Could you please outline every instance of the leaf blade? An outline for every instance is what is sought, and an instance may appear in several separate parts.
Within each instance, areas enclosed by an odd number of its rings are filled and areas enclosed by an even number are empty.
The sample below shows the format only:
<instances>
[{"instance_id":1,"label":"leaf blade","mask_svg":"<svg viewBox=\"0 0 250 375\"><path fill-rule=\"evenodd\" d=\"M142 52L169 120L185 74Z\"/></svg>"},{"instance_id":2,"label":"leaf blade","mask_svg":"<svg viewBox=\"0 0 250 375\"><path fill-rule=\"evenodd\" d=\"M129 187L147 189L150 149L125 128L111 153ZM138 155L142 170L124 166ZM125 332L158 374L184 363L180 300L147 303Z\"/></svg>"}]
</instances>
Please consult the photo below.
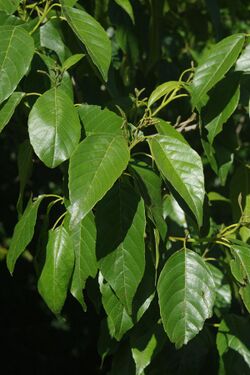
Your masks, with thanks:
<instances>
[{"instance_id":1,"label":"leaf blade","mask_svg":"<svg viewBox=\"0 0 250 375\"><path fill-rule=\"evenodd\" d=\"M215 288L212 276L204 261L199 255L192 251L187 249L182 249L172 255L167 261L160 275L157 288L159 299L160 310L164 328L171 342L175 343L177 349L186 344L202 329L205 319L209 318L212 314L213 303L215 296Z\"/></svg>"},{"instance_id":2,"label":"leaf blade","mask_svg":"<svg viewBox=\"0 0 250 375\"><path fill-rule=\"evenodd\" d=\"M97 67L103 78L106 82L108 77L108 72L111 60L111 44L105 31L99 23L91 16L85 11L69 7L63 5L63 11L66 18L70 26L77 36L84 44L93 62Z\"/></svg>"},{"instance_id":3,"label":"leaf blade","mask_svg":"<svg viewBox=\"0 0 250 375\"><path fill-rule=\"evenodd\" d=\"M13 92L16 88L18 84L23 77L27 72L33 56L34 52L34 43L32 38L23 27L6 25L7 26L0 26L0 48L1 52L0 59L0 84L1 88L0 97L0 103L7 99Z\"/></svg>"},{"instance_id":4,"label":"leaf blade","mask_svg":"<svg viewBox=\"0 0 250 375\"><path fill-rule=\"evenodd\" d=\"M68 95L60 88L52 88L39 97L31 110L28 121L28 125L30 140L36 154L49 168L54 168L69 158L77 145L79 141L81 128L79 119L75 108Z\"/></svg>"},{"instance_id":5,"label":"leaf blade","mask_svg":"<svg viewBox=\"0 0 250 375\"><path fill-rule=\"evenodd\" d=\"M129 159L129 151L126 143L123 137L106 135L91 135L81 142L72 156L70 160L69 171L69 192L71 205L69 208L71 215L71 224L76 225L89 213L94 206L105 194L112 186L127 166Z\"/></svg>"},{"instance_id":6,"label":"leaf blade","mask_svg":"<svg viewBox=\"0 0 250 375\"><path fill-rule=\"evenodd\" d=\"M201 160L198 154L188 145L176 138L162 135L158 135L148 140L152 154L160 171L184 200L195 216L200 227L202 223L203 213L203 202L205 193L204 186L204 178L202 164Z\"/></svg>"}]
</instances>

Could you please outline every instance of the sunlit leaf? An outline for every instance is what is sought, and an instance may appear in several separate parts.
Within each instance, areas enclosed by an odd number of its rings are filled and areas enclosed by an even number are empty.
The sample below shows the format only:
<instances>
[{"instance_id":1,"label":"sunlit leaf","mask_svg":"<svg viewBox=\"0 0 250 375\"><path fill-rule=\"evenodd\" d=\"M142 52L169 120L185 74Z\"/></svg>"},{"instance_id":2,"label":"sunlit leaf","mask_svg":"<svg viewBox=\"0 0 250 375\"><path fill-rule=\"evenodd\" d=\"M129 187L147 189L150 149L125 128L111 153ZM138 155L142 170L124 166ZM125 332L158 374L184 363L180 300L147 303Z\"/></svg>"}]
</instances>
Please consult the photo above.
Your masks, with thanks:
<instances>
[{"instance_id":1,"label":"sunlit leaf","mask_svg":"<svg viewBox=\"0 0 250 375\"><path fill-rule=\"evenodd\" d=\"M9 26L0 26L0 85L1 89L0 94L0 104L9 97L16 88L18 84L23 77L27 72L29 68L34 52L34 43L32 37L28 33L28 32L21 27Z\"/></svg>"},{"instance_id":2,"label":"sunlit leaf","mask_svg":"<svg viewBox=\"0 0 250 375\"><path fill-rule=\"evenodd\" d=\"M72 217L71 220L72 225L77 225L90 211L112 186L127 166L129 159L129 150L124 138L119 136L103 135L89 135L85 140L80 143L70 160L69 173L69 189L71 206L69 208Z\"/></svg>"},{"instance_id":3,"label":"sunlit leaf","mask_svg":"<svg viewBox=\"0 0 250 375\"><path fill-rule=\"evenodd\" d=\"M202 164L200 157L189 145L182 142L177 138L168 136L158 135L149 140L149 143L152 154L160 171L178 193L184 200L195 216L200 227L202 223L203 213L203 203L205 191L204 190L204 178Z\"/></svg>"},{"instance_id":4,"label":"sunlit leaf","mask_svg":"<svg viewBox=\"0 0 250 375\"><path fill-rule=\"evenodd\" d=\"M215 298L215 287L212 275L204 261L199 255L192 251L187 249L182 249L171 256L167 261L160 275L158 283L158 290L160 310L164 328L170 340L175 344L176 348L179 348L186 344L194 337L195 337L202 328L205 320L212 316L212 311Z\"/></svg>"},{"instance_id":5,"label":"sunlit leaf","mask_svg":"<svg viewBox=\"0 0 250 375\"><path fill-rule=\"evenodd\" d=\"M69 158L79 142L81 127L77 112L68 95L60 88L53 88L41 95L34 105L30 113L28 123L30 140L36 154L49 168L54 168Z\"/></svg>"},{"instance_id":6,"label":"sunlit leaf","mask_svg":"<svg viewBox=\"0 0 250 375\"><path fill-rule=\"evenodd\" d=\"M101 74L104 80L107 81L109 67L111 60L111 44L105 31L99 23L91 16L83 10L72 8L67 6L63 6L63 12L68 22L72 29L85 46L90 57L93 62L97 67Z\"/></svg>"}]
</instances>

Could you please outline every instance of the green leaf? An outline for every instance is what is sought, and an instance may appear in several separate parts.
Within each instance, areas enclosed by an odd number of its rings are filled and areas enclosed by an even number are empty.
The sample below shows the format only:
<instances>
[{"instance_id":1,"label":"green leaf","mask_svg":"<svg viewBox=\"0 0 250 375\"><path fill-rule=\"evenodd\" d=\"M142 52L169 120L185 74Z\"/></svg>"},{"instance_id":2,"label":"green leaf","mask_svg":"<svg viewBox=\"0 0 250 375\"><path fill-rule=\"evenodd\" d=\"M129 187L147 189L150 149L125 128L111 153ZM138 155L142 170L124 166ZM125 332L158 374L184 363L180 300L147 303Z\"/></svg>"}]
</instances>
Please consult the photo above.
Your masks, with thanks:
<instances>
[{"instance_id":1,"label":"green leaf","mask_svg":"<svg viewBox=\"0 0 250 375\"><path fill-rule=\"evenodd\" d=\"M114 0L129 16L131 19L134 24L135 22L134 16L133 9L129 0Z\"/></svg>"},{"instance_id":2,"label":"green leaf","mask_svg":"<svg viewBox=\"0 0 250 375\"><path fill-rule=\"evenodd\" d=\"M96 245L96 229L93 214L89 213L81 222L80 224L73 229L71 235L72 237L75 256L75 262L70 291L73 296L77 299L82 306L85 311L86 307L83 296L83 290L85 286L86 280L90 277L95 278L97 271L97 263L95 251Z\"/></svg>"},{"instance_id":3,"label":"green leaf","mask_svg":"<svg viewBox=\"0 0 250 375\"><path fill-rule=\"evenodd\" d=\"M11 241L7 256L7 266L10 273L12 274L14 270L16 261L25 250L27 245L29 244L32 239L34 234L34 230L36 222L38 209L42 200L45 196L40 196L33 202L30 200L22 216L15 227L13 235Z\"/></svg>"},{"instance_id":4,"label":"green leaf","mask_svg":"<svg viewBox=\"0 0 250 375\"><path fill-rule=\"evenodd\" d=\"M245 39L244 34L235 34L224 39L212 47L209 53L205 57L196 69L191 88L192 90L192 101L194 106L197 106L201 100L216 83L220 81L233 65L242 49Z\"/></svg>"},{"instance_id":5,"label":"green leaf","mask_svg":"<svg viewBox=\"0 0 250 375\"><path fill-rule=\"evenodd\" d=\"M46 256L45 263L38 281L38 288L39 292L50 309L56 315L60 313L65 301L74 265L74 254L72 240L67 230L62 225L54 230L50 230L48 242L46 250Z\"/></svg>"},{"instance_id":6,"label":"green leaf","mask_svg":"<svg viewBox=\"0 0 250 375\"><path fill-rule=\"evenodd\" d=\"M216 143L216 139L214 144L213 145L205 139L201 139L203 147L209 163L214 172L216 173L220 180L220 183L224 186L226 182L228 174L232 166L234 159L234 152L227 148L221 143Z\"/></svg>"},{"instance_id":7,"label":"green leaf","mask_svg":"<svg viewBox=\"0 0 250 375\"><path fill-rule=\"evenodd\" d=\"M124 335L133 325L132 319L131 318L126 311L125 307L123 305L112 290L109 284L104 282L102 275L99 276L100 289L102 296L102 300L103 306L107 314L107 318L109 331L110 335L118 341L120 341Z\"/></svg>"},{"instance_id":8,"label":"green leaf","mask_svg":"<svg viewBox=\"0 0 250 375\"><path fill-rule=\"evenodd\" d=\"M18 167L19 185L20 183L19 192L19 196L17 204L17 210L20 216L23 211L23 196L25 188L26 185L31 175L33 164L32 155L33 157L33 150L28 139L19 146L18 155Z\"/></svg>"},{"instance_id":9,"label":"green leaf","mask_svg":"<svg viewBox=\"0 0 250 375\"><path fill-rule=\"evenodd\" d=\"M81 128L79 119L75 108L68 95L60 88L52 88L39 97L32 109L29 116L28 123L30 140L36 154L49 168L54 168L69 158L77 145L79 141Z\"/></svg>"},{"instance_id":10,"label":"green leaf","mask_svg":"<svg viewBox=\"0 0 250 375\"><path fill-rule=\"evenodd\" d=\"M63 12L70 26L77 36L82 42L84 44L89 55L94 64L96 65L102 76L106 82L108 77L108 72L111 60L111 44L105 31L99 23L91 16L85 11L73 8L67 6L63 6Z\"/></svg>"},{"instance_id":11,"label":"green leaf","mask_svg":"<svg viewBox=\"0 0 250 375\"><path fill-rule=\"evenodd\" d=\"M199 255L192 251L187 249L182 249L171 256L167 261L160 275L157 288L159 297L160 312L164 328L171 342L174 343L177 349L188 343L192 338L196 336L203 326L205 319L211 317L215 295L215 287L212 275L204 261Z\"/></svg>"},{"instance_id":12,"label":"green leaf","mask_svg":"<svg viewBox=\"0 0 250 375\"><path fill-rule=\"evenodd\" d=\"M169 81L158 86L151 94L148 101L148 107L150 107L157 101L166 95L168 95L174 91L175 90L180 90L178 89L182 88L182 82L178 81Z\"/></svg>"},{"instance_id":13,"label":"green leaf","mask_svg":"<svg viewBox=\"0 0 250 375\"><path fill-rule=\"evenodd\" d=\"M230 199L232 203L233 220L235 222L239 221L243 213L243 220L249 220L250 216L250 167L247 165L240 165L235 171L232 177L230 184ZM242 210L243 212L241 212L241 208ZM240 198L240 203L239 201Z\"/></svg>"},{"instance_id":14,"label":"green leaf","mask_svg":"<svg viewBox=\"0 0 250 375\"><path fill-rule=\"evenodd\" d=\"M214 308L216 315L220 317L228 311L231 305L232 295L229 283L224 274L220 269L211 264L207 264L212 274L214 281L216 289L216 297L214 305Z\"/></svg>"},{"instance_id":15,"label":"green leaf","mask_svg":"<svg viewBox=\"0 0 250 375\"><path fill-rule=\"evenodd\" d=\"M34 52L34 43L32 37L21 27L9 26L0 26L0 85L1 89L0 94L0 103L7 99L13 92L16 88L18 84L23 77L27 72L29 68Z\"/></svg>"},{"instance_id":16,"label":"green leaf","mask_svg":"<svg viewBox=\"0 0 250 375\"><path fill-rule=\"evenodd\" d=\"M2 105L0 107L0 133L9 122L14 113L15 109L18 105L22 99L24 95L24 93L20 92L14 92L7 100L6 102L2 103Z\"/></svg>"},{"instance_id":17,"label":"green leaf","mask_svg":"<svg viewBox=\"0 0 250 375\"><path fill-rule=\"evenodd\" d=\"M250 313L250 255L250 247L246 244L240 241L232 240L234 245L231 245L231 251L234 259L230 263L231 270L233 275L237 281L241 284L239 291L243 301L245 305Z\"/></svg>"},{"instance_id":18,"label":"green leaf","mask_svg":"<svg viewBox=\"0 0 250 375\"><path fill-rule=\"evenodd\" d=\"M234 315L228 315L220 324L216 340L217 347L219 354L222 359L226 374L246 374L249 372L250 362L250 334L249 336L250 328L249 319L248 319ZM243 364L240 360L239 355L243 360ZM238 353L238 356L233 355L234 353Z\"/></svg>"},{"instance_id":19,"label":"green leaf","mask_svg":"<svg viewBox=\"0 0 250 375\"><path fill-rule=\"evenodd\" d=\"M64 71L69 69L73 66L77 64L85 55L83 54L75 54L66 59L62 65L62 70Z\"/></svg>"},{"instance_id":20,"label":"green leaf","mask_svg":"<svg viewBox=\"0 0 250 375\"><path fill-rule=\"evenodd\" d=\"M146 373L144 371L162 347L164 345L166 336L165 335L161 325L158 323L151 323L150 327L145 324L141 326L137 326L132 335L131 340L131 347L132 355L136 365L136 375L142 375Z\"/></svg>"},{"instance_id":21,"label":"green leaf","mask_svg":"<svg viewBox=\"0 0 250 375\"><path fill-rule=\"evenodd\" d=\"M202 164L200 157L188 144L185 144L178 139L170 136L157 135L148 141L150 146L151 152L158 168L163 175L183 199L196 217L199 227L202 223L203 213L203 202L205 193L204 186L204 178Z\"/></svg>"},{"instance_id":22,"label":"green leaf","mask_svg":"<svg viewBox=\"0 0 250 375\"><path fill-rule=\"evenodd\" d=\"M97 255L99 262L99 267L104 277L108 282L121 302L125 307L128 313L132 314L132 301L144 273L145 265L144 232L145 234L145 215L143 202L132 187L125 181L118 181L115 185L98 205L96 214L97 232Z\"/></svg>"},{"instance_id":23,"label":"green leaf","mask_svg":"<svg viewBox=\"0 0 250 375\"><path fill-rule=\"evenodd\" d=\"M229 119L236 109L239 101L240 95L239 76L236 74L231 74L226 77L221 81L218 84L211 93L210 98L208 102L205 107L203 107L201 115L202 122L208 132L207 137L210 143L212 144L215 138L222 130L223 124Z\"/></svg>"},{"instance_id":24,"label":"green leaf","mask_svg":"<svg viewBox=\"0 0 250 375\"><path fill-rule=\"evenodd\" d=\"M157 118L157 121L155 126L157 130L157 132L161 135L165 135L171 137L176 138L180 141L186 144L188 144L187 142L181 133L176 130L171 124L170 122L167 122L159 118Z\"/></svg>"},{"instance_id":25,"label":"green leaf","mask_svg":"<svg viewBox=\"0 0 250 375\"><path fill-rule=\"evenodd\" d=\"M21 0L0 0L0 11L3 11L7 13L7 14L11 14L15 12L19 5L20 1Z\"/></svg>"},{"instance_id":26,"label":"green leaf","mask_svg":"<svg viewBox=\"0 0 250 375\"><path fill-rule=\"evenodd\" d=\"M63 40L63 37L61 33L60 27L60 23L56 20L50 20L40 27L39 32L40 30L40 43L41 47L44 47L56 52L59 58L61 63L65 61L66 55L66 50L67 48Z\"/></svg>"},{"instance_id":27,"label":"green leaf","mask_svg":"<svg viewBox=\"0 0 250 375\"><path fill-rule=\"evenodd\" d=\"M148 206L152 217L152 220L159 231L162 239L165 240L167 231L167 226L165 221L163 217L163 204L161 188L162 183L161 179L151 167L147 163L140 161L134 161L130 164L132 167L132 171L134 170L143 197L146 205Z\"/></svg>"},{"instance_id":28,"label":"green leaf","mask_svg":"<svg viewBox=\"0 0 250 375\"><path fill-rule=\"evenodd\" d=\"M248 44L240 56L236 63L235 70L236 71L240 71L246 73L250 73L250 44Z\"/></svg>"},{"instance_id":29,"label":"green leaf","mask_svg":"<svg viewBox=\"0 0 250 375\"><path fill-rule=\"evenodd\" d=\"M95 134L113 134L122 135L122 129L123 119L119 116L113 112L108 110L107 108L103 109L97 106L93 105L84 104L77 108L79 113L80 118L83 123L85 132L87 136Z\"/></svg>"},{"instance_id":30,"label":"green leaf","mask_svg":"<svg viewBox=\"0 0 250 375\"><path fill-rule=\"evenodd\" d=\"M95 205L106 193L112 186L127 166L129 159L129 149L123 137L99 134L89 136L80 143L70 160L69 171L69 192L71 205L69 208L71 215L71 224L76 225L88 214Z\"/></svg>"}]
</instances>

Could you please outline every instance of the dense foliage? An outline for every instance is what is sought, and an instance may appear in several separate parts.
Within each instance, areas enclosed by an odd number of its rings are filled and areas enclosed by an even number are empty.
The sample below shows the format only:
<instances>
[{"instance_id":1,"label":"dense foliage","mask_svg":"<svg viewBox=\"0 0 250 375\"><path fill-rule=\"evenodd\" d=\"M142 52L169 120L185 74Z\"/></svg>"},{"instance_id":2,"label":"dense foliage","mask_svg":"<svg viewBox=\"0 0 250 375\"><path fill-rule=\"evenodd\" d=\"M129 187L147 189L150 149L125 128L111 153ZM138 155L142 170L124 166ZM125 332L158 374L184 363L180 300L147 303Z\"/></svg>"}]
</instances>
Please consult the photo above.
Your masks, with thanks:
<instances>
[{"instance_id":1,"label":"dense foliage","mask_svg":"<svg viewBox=\"0 0 250 375\"><path fill-rule=\"evenodd\" d=\"M1 255L14 279L7 275L3 262L1 269L1 296L5 305L2 319L7 321L6 358L19 351L22 335L31 334L27 352L23 348L16 364L33 373L53 373L124 374L248 374L250 370L250 239L249 94L250 50L247 14L250 10L248 2L207 1L137 0L62 0L58 1L0 0L0 143L2 148L1 221ZM53 366L48 358L54 352L53 337L59 347ZM17 367L8 360L9 373L17 373ZM32 366L26 363L32 354ZM15 314L23 317L14 321Z\"/></svg>"}]
</instances>

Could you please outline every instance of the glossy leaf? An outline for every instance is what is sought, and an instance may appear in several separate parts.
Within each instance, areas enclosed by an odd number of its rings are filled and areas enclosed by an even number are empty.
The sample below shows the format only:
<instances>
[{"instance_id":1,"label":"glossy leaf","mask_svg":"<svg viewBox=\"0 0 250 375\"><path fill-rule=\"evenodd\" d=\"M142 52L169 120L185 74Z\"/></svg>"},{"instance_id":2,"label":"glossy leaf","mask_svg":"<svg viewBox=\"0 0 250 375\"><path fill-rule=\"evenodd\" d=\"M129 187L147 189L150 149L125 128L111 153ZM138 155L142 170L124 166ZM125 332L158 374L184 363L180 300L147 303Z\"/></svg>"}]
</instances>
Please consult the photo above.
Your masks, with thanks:
<instances>
[{"instance_id":1,"label":"glossy leaf","mask_svg":"<svg viewBox=\"0 0 250 375\"><path fill-rule=\"evenodd\" d=\"M244 43L245 38L243 34L235 34L224 39L212 47L210 51L196 69L192 85L192 97L193 105L196 106L204 96L215 84L221 80L228 71L235 63L240 53Z\"/></svg>"},{"instance_id":2,"label":"glossy leaf","mask_svg":"<svg viewBox=\"0 0 250 375\"><path fill-rule=\"evenodd\" d=\"M201 116L203 125L208 130L207 138L212 145L215 137L222 131L223 124L229 119L236 109L239 101L240 95L239 76L235 74L231 74L218 83L214 90L211 92L210 99L206 105L202 110Z\"/></svg>"},{"instance_id":3,"label":"glossy leaf","mask_svg":"<svg viewBox=\"0 0 250 375\"><path fill-rule=\"evenodd\" d=\"M23 77L27 72L33 56L34 52L34 43L32 37L21 27L9 26L0 26L0 85L1 89L0 94L0 103L7 99L13 92L16 88L18 84Z\"/></svg>"},{"instance_id":4,"label":"glossy leaf","mask_svg":"<svg viewBox=\"0 0 250 375\"><path fill-rule=\"evenodd\" d=\"M89 135L85 140L80 143L70 160L69 171L69 191L71 206L68 208L72 215L71 224L76 225L88 214L95 205L106 193L112 186L127 166L129 159L129 152L128 147L123 137L118 136L104 135Z\"/></svg>"},{"instance_id":5,"label":"glossy leaf","mask_svg":"<svg viewBox=\"0 0 250 375\"><path fill-rule=\"evenodd\" d=\"M142 200L127 182L118 181L115 185L98 205L96 214L97 232L97 254L99 262L99 267L104 277L108 282L121 302L125 307L128 313L132 314L132 301L144 273L145 265L144 243L145 221L144 205Z\"/></svg>"},{"instance_id":6,"label":"glossy leaf","mask_svg":"<svg viewBox=\"0 0 250 375\"><path fill-rule=\"evenodd\" d=\"M175 344L176 348L179 348L186 344L194 337L195 337L202 328L205 320L212 316L212 312L215 295L215 287L212 275L204 261L199 255L192 251L187 249L182 249L171 256L167 261L160 275L157 288L158 290L160 310L164 328L171 342Z\"/></svg>"},{"instance_id":7,"label":"glossy leaf","mask_svg":"<svg viewBox=\"0 0 250 375\"><path fill-rule=\"evenodd\" d=\"M232 203L233 218L236 223L240 218L243 213L243 220L249 220L250 216L250 169L248 165L240 165L235 171L232 177L230 184L230 199ZM241 206L240 208L239 202L239 198ZM243 212L241 212L241 208L242 209Z\"/></svg>"},{"instance_id":8,"label":"glossy leaf","mask_svg":"<svg viewBox=\"0 0 250 375\"><path fill-rule=\"evenodd\" d=\"M33 202L30 200L23 214L17 224L16 224L8 252L7 257L7 267L11 274L13 273L15 266L17 260L26 249L26 247L32 239L34 234L34 230L36 222L38 209L43 198L43 196L40 196Z\"/></svg>"},{"instance_id":9,"label":"glossy leaf","mask_svg":"<svg viewBox=\"0 0 250 375\"><path fill-rule=\"evenodd\" d=\"M124 9L124 11L128 14L134 24L135 21L134 16L133 9L129 0L115 0L115 1L120 7Z\"/></svg>"},{"instance_id":10,"label":"glossy leaf","mask_svg":"<svg viewBox=\"0 0 250 375\"><path fill-rule=\"evenodd\" d=\"M66 70L70 69L70 68L78 63L85 55L83 54L77 54L73 55L66 59L62 65L62 69L63 71Z\"/></svg>"},{"instance_id":11,"label":"glossy leaf","mask_svg":"<svg viewBox=\"0 0 250 375\"><path fill-rule=\"evenodd\" d=\"M119 116L106 108L102 110L99 106L91 105L84 104L79 107L78 110L80 118L84 126L84 129L87 136L95 134L113 134L122 135L122 129L123 119Z\"/></svg>"},{"instance_id":12,"label":"glossy leaf","mask_svg":"<svg viewBox=\"0 0 250 375\"><path fill-rule=\"evenodd\" d=\"M50 230L46 253L46 259L40 276L38 282L38 288L39 292L50 309L56 315L60 313L65 301L67 295L67 291L74 266L74 254L72 241L70 235L62 225L54 230Z\"/></svg>"},{"instance_id":13,"label":"glossy leaf","mask_svg":"<svg viewBox=\"0 0 250 375\"><path fill-rule=\"evenodd\" d=\"M248 44L240 56L236 63L236 67L235 68L236 71L240 71L246 73L250 73L250 44Z\"/></svg>"},{"instance_id":14,"label":"glossy leaf","mask_svg":"<svg viewBox=\"0 0 250 375\"><path fill-rule=\"evenodd\" d=\"M97 67L101 74L104 80L107 81L109 67L111 60L111 44L105 31L99 23L91 16L83 10L72 8L67 6L63 6L63 12L68 22L72 29L85 46L90 57L93 62Z\"/></svg>"},{"instance_id":15,"label":"glossy leaf","mask_svg":"<svg viewBox=\"0 0 250 375\"><path fill-rule=\"evenodd\" d=\"M81 128L76 109L68 96L63 90L57 88L53 88L43 94L35 103L30 113L28 123L30 140L36 154L49 168L54 168L69 158L77 145L79 141Z\"/></svg>"},{"instance_id":16,"label":"glossy leaf","mask_svg":"<svg viewBox=\"0 0 250 375\"><path fill-rule=\"evenodd\" d=\"M109 331L110 335L118 341L120 341L124 335L129 329L133 327L133 323L131 318L128 314L124 306L112 290L109 284L104 282L102 275L99 276L100 282L99 280L100 286L100 290L102 294L102 300L103 306L107 314L107 318Z\"/></svg>"},{"instance_id":17,"label":"glossy leaf","mask_svg":"<svg viewBox=\"0 0 250 375\"><path fill-rule=\"evenodd\" d=\"M204 190L204 178L201 159L197 153L188 145L183 143L177 138L166 136L157 135L149 140L149 143L152 154L157 166L162 174L184 200L195 216L199 225L201 227L203 215L203 203L205 191Z\"/></svg>"},{"instance_id":18,"label":"glossy leaf","mask_svg":"<svg viewBox=\"0 0 250 375\"><path fill-rule=\"evenodd\" d=\"M7 14L11 14L15 12L18 7L20 0L0 0L0 11L3 11L7 13Z\"/></svg>"},{"instance_id":19,"label":"glossy leaf","mask_svg":"<svg viewBox=\"0 0 250 375\"><path fill-rule=\"evenodd\" d=\"M22 99L24 95L24 93L20 92L14 92L9 98L9 99L0 106L0 133L9 122L14 113L15 109L18 105Z\"/></svg>"},{"instance_id":20,"label":"glossy leaf","mask_svg":"<svg viewBox=\"0 0 250 375\"><path fill-rule=\"evenodd\" d=\"M157 101L162 98L166 95L168 95L174 91L174 90L178 90L182 87L182 83L179 81L169 81L158 86L151 94L148 101L148 107L150 107Z\"/></svg>"},{"instance_id":21,"label":"glossy leaf","mask_svg":"<svg viewBox=\"0 0 250 375\"><path fill-rule=\"evenodd\" d=\"M249 320L235 315L227 315L220 325L218 332L216 341L217 347L219 354L222 359L224 366L224 372L226 369L226 373L232 374L239 373L246 373L246 375L249 370L250 364L250 338L249 331L250 327ZM230 353L233 354L235 352L242 357L243 361L243 367L238 373L237 366L242 366L239 362L239 356L234 356L230 357Z\"/></svg>"},{"instance_id":22,"label":"glossy leaf","mask_svg":"<svg viewBox=\"0 0 250 375\"><path fill-rule=\"evenodd\" d=\"M81 222L80 224L73 229L71 234L72 238L75 257L75 262L70 291L71 291L72 295L76 298L86 311L86 306L83 297L83 290L85 286L86 280L90 277L95 278L97 271L97 263L95 250L96 246L96 229L93 215L90 212Z\"/></svg>"}]
</instances>

